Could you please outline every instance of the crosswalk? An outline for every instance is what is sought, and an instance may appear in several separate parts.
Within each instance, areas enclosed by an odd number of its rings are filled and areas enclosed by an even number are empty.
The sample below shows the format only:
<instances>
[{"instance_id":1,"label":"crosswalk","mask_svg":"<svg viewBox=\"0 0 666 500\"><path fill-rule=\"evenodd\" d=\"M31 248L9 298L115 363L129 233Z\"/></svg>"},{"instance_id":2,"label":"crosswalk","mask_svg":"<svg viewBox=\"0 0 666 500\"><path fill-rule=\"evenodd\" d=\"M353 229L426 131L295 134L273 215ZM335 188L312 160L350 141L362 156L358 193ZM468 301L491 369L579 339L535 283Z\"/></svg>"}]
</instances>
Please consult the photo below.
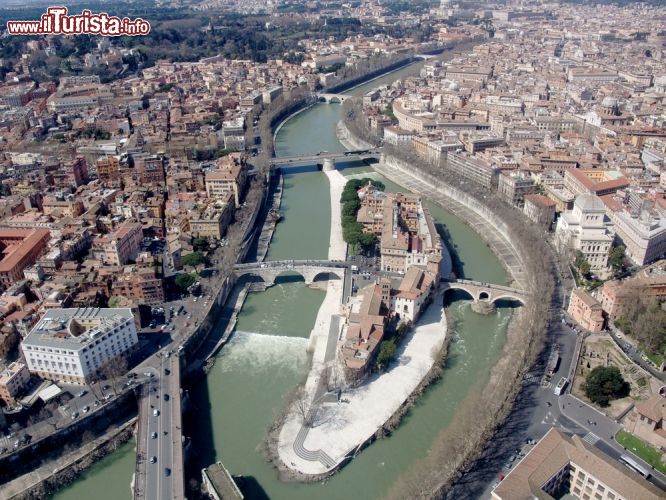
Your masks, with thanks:
<instances>
[{"instance_id":1,"label":"crosswalk","mask_svg":"<svg viewBox=\"0 0 666 500\"><path fill-rule=\"evenodd\" d=\"M544 388L548 388L552 387L552 382L549 381L545 376L541 376L537 374L528 373L524 376L523 383L524 385L537 384Z\"/></svg>"},{"instance_id":2,"label":"crosswalk","mask_svg":"<svg viewBox=\"0 0 666 500\"><path fill-rule=\"evenodd\" d=\"M591 432L588 432L582 439L592 445L595 445L600 439L598 436Z\"/></svg>"}]
</instances>

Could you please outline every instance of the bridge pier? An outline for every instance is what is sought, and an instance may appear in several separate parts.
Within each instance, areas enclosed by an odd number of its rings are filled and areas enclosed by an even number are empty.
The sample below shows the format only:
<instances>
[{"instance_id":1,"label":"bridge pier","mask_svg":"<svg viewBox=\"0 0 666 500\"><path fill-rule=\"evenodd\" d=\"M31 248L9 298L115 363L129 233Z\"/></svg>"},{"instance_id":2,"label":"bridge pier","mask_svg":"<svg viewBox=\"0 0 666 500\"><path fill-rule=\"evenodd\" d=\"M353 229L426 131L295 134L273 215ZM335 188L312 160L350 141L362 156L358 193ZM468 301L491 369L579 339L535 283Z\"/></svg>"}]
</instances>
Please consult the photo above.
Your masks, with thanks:
<instances>
[{"instance_id":1,"label":"bridge pier","mask_svg":"<svg viewBox=\"0 0 666 500\"><path fill-rule=\"evenodd\" d=\"M494 304L488 301L482 300L475 300L471 306L472 310L478 314L487 315L492 314L496 312L496 308Z\"/></svg>"},{"instance_id":2,"label":"bridge pier","mask_svg":"<svg viewBox=\"0 0 666 500\"><path fill-rule=\"evenodd\" d=\"M323 164L323 171L325 172L330 171L334 171L336 168L335 159L331 158L325 158Z\"/></svg>"}]
</instances>

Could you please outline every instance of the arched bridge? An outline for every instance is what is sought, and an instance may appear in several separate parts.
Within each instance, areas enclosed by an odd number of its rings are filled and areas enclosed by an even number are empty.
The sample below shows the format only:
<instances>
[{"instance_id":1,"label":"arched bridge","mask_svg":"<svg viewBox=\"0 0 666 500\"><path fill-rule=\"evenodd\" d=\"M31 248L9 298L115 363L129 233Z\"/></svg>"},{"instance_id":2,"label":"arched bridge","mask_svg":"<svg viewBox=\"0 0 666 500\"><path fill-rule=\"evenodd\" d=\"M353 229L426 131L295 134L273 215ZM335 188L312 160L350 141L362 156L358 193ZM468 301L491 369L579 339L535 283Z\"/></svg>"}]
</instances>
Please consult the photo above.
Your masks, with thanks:
<instances>
[{"instance_id":1,"label":"arched bridge","mask_svg":"<svg viewBox=\"0 0 666 500\"><path fill-rule=\"evenodd\" d=\"M470 294L475 302L482 301L493 303L499 300L514 300L519 302L524 306L527 298L527 293L522 290L511 287L461 279L455 280L442 280L443 289L462 290Z\"/></svg>"},{"instance_id":2,"label":"arched bridge","mask_svg":"<svg viewBox=\"0 0 666 500\"><path fill-rule=\"evenodd\" d=\"M337 102L342 103L347 99L351 97L347 95L342 94L322 93L318 93L317 96L318 101L322 102L333 103Z\"/></svg>"},{"instance_id":3,"label":"arched bridge","mask_svg":"<svg viewBox=\"0 0 666 500\"><path fill-rule=\"evenodd\" d=\"M340 261L296 260L285 260L283 261L272 261L238 264L234 266L234 275L238 279L244 276L253 276L261 278L267 287L274 285L276 278L282 274L289 272L293 272L302 276L306 284L312 284L318 276L326 274L333 275L337 278L342 280L349 265L346 261Z\"/></svg>"}]
</instances>

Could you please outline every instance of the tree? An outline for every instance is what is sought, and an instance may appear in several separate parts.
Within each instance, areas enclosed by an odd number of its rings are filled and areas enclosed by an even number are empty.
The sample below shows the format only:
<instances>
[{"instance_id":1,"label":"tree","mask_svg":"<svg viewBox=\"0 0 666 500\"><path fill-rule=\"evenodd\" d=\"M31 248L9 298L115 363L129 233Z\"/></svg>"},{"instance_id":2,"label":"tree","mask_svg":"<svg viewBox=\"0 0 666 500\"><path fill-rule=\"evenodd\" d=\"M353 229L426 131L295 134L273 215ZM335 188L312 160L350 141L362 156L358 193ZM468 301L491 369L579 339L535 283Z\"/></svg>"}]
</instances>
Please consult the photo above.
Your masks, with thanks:
<instances>
[{"instance_id":1,"label":"tree","mask_svg":"<svg viewBox=\"0 0 666 500\"><path fill-rule=\"evenodd\" d=\"M623 378L618 367L606 367L600 366L593 369L588 375L583 386L586 396L594 403L602 407L607 407L610 401L616 399L628 396L630 391L630 386Z\"/></svg>"},{"instance_id":2,"label":"tree","mask_svg":"<svg viewBox=\"0 0 666 500\"><path fill-rule=\"evenodd\" d=\"M393 360L396 352L396 344L394 339L389 339L391 340L383 341L380 345L380 351L377 357L377 365L379 369L383 371L387 368L389 363Z\"/></svg>"},{"instance_id":3,"label":"tree","mask_svg":"<svg viewBox=\"0 0 666 500\"><path fill-rule=\"evenodd\" d=\"M610 249L608 263L612 268L615 274L622 270L624 264L626 247L623 245L619 245Z\"/></svg>"},{"instance_id":4,"label":"tree","mask_svg":"<svg viewBox=\"0 0 666 500\"><path fill-rule=\"evenodd\" d=\"M202 253L198 251L189 254L182 257L182 264L187 266L194 267L204 263L205 259Z\"/></svg>"},{"instance_id":5,"label":"tree","mask_svg":"<svg viewBox=\"0 0 666 500\"><path fill-rule=\"evenodd\" d=\"M584 255L580 250L577 250L575 254L574 266L577 268L581 275L586 276L590 274L591 267Z\"/></svg>"},{"instance_id":6,"label":"tree","mask_svg":"<svg viewBox=\"0 0 666 500\"><path fill-rule=\"evenodd\" d=\"M183 291L185 291L196 282L196 274L192 273L187 273L179 275L175 279L175 284Z\"/></svg>"},{"instance_id":7,"label":"tree","mask_svg":"<svg viewBox=\"0 0 666 500\"><path fill-rule=\"evenodd\" d=\"M195 250L200 251L204 251L208 250L209 246L209 243L207 238L195 238L192 243Z\"/></svg>"}]
</instances>

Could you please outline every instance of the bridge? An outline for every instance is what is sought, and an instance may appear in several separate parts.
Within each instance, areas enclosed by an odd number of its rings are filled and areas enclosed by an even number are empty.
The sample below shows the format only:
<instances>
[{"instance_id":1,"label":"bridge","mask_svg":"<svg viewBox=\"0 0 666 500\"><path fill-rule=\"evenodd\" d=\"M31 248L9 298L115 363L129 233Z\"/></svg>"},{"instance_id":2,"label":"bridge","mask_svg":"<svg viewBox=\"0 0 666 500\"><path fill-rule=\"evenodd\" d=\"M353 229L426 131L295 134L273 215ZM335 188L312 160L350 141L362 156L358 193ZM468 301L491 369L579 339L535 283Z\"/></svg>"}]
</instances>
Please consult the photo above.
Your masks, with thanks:
<instances>
[{"instance_id":1,"label":"bridge","mask_svg":"<svg viewBox=\"0 0 666 500\"><path fill-rule=\"evenodd\" d=\"M499 300L513 300L525 305L527 297L527 293L522 290L505 286L461 279L451 280L442 279L443 289L462 290L466 292L472 297L475 302L480 302L484 301L493 304Z\"/></svg>"},{"instance_id":2,"label":"bridge","mask_svg":"<svg viewBox=\"0 0 666 500\"><path fill-rule=\"evenodd\" d=\"M378 160L382 153L382 148L375 148L367 150L353 150L333 153L327 152L321 152L313 155L287 156L271 158L270 163L272 167L278 166L283 169L285 168L310 165L324 165L325 169L335 169L335 161L359 161L373 159Z\"/></svg>"},{"instance_id":3,"label":"bridge","mask_svg":"<svg viewBox=\"0 0 666 500\"><path fill-rule=\"evenodd\" d=\"M343 94L323 93L319 93L315 95L320 102L335 103L343 103L344 101L353 96Z\"/></svg>"},{"instance_id":4,"label":"bridge","mask_svg":"<svg viewBox=\"0 0 666 500\"><path fill-rule=\"evenodd\" d=\"M272 261L238 264L234 266L234 276L238 279L245 276L252 276L260 278L264 283L267 288L275 284L275 279L282 274L289 272L296 273L303 277L306 284L311 284L319 277L323 276L328 278L332 275L338 279L344 279L346 270L350 266L346 261L311 260L285 260L283 261Z\"/></svg>"}]
</instances>

